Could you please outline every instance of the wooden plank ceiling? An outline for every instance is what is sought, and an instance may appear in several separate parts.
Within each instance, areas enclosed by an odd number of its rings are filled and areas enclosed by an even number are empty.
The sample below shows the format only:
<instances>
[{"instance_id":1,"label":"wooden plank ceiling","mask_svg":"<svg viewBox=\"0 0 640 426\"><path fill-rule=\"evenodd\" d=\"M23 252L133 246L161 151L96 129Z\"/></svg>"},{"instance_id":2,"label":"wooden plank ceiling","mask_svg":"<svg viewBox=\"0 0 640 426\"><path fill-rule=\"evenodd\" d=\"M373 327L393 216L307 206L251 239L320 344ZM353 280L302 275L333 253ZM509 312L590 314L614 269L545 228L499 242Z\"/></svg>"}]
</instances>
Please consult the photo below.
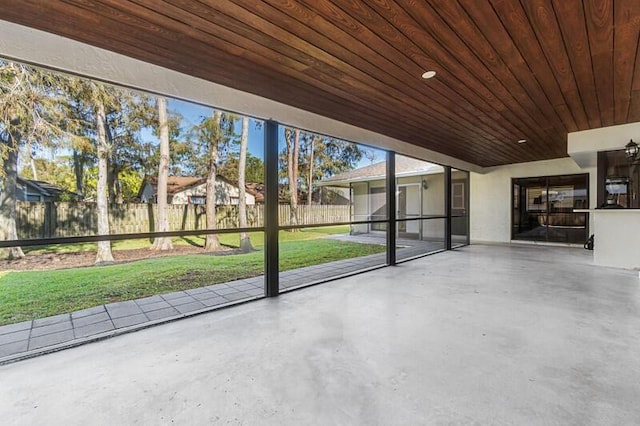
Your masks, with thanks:
<instances>
[{"instance_id":1,"label":"wooden plank ceiling","mask_svg":"<svg viewBox=\"0 0 640 426\"><path fill-rule=\"evenodd\" d=\"M567 132L640 121L640 74L638 44L640 25L640 0L583 0L251 0L0 0L0 19L44 30L281 102L409 142L483 166L565 157ZM437 72L436 77L425 81L420 76L429 69Z\"/></svg>"}]
</instances>

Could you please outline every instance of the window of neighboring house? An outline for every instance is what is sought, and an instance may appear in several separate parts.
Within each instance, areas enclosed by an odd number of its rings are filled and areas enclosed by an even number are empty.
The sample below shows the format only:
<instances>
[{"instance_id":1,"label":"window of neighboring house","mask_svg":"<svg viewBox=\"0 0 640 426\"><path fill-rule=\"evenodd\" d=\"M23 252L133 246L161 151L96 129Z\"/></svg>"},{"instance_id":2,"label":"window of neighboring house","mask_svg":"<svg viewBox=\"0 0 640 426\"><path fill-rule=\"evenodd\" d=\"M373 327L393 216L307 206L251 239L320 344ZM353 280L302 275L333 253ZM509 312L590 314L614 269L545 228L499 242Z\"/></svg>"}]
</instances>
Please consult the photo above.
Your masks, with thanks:
<instances>
[{"instance_id":1,"label":"window of neighboring house","mask_svg":"<svg viewBox=\"0 0 640 426\"><path fill-rule=\"evenodd\" d=\"M192 195L188 197L188 200L189 204L193 204L202 205L206 204L206 196L200 195Z\"/></svg>"}]
</instances>

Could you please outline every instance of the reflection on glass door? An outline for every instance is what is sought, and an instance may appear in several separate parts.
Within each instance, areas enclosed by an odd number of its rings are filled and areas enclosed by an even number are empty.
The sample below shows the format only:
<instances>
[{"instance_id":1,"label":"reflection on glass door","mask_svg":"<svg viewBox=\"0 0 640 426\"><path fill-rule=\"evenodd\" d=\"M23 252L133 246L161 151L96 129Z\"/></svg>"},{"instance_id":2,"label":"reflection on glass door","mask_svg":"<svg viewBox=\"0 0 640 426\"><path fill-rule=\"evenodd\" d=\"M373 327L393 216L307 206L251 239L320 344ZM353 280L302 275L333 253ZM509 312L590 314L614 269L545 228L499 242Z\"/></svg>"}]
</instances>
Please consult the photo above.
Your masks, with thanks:
<instances>
[{"instance_id":1,"label":"reflection on glass door","mask_svg":"<svg viewBox=\"0 0 640 426\"><path fill-rule=\"evenodd\" d=\"M589 204L588 193L588 174L517 179L513 180L512 240L521 240L542 241L571 243L582 243L587 239L586 213L574 213L573 209L587 209Z\"/></svg>"}]
</instances>

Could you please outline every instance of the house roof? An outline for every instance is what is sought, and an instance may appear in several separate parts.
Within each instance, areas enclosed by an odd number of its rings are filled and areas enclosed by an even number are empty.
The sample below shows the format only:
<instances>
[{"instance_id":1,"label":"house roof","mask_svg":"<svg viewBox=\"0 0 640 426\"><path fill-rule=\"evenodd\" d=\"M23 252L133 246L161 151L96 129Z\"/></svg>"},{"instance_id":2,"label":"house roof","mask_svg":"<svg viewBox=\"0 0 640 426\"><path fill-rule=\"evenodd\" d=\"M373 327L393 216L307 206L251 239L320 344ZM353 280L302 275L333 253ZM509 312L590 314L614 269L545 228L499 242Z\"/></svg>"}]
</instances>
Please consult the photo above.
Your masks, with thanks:
<instances>
[{"instance_id":1,"label":"house roof","mask_svg":"<svg viewBox=\"0 0 640 426\"><path fill-rule=\"evenodd\" d=\"M16 183L29 186L31 190L39 193L43 196L51 197L56 198L64 194L68 194L74 197L79 197L79 195L73 192L67 190L57 185L48 182L36 180L29 179L22 177L18 177Z\"/></svg>"},{"instance_id":2,"label":"house roof","mask_svg":"<svg viewBox=\"0 0 640 426\"><path fill-rule=\"evenodd\" d=\"M167 182L167 191L170 196L190 188L206 183L206 178L187 176L169 176ZM252 195L256 202L264 202L264 184L260 183L246 183L245 186L246 192ZM138 195L141 196L146 183L148 183L153 186L154 196L157 192L157 176L147 176L142 184ZM237 187L237 183L229 180L221 175L217 175L216 179L220 180Z\"/></svg>"},{"instance_id":3,"label":"house roof","mask_svg":"<svg viewBox=\"0 0 640 426\"><path fill-rule=\"evenodd\" d=\"M357 1L337 0L258 2L228 0L165 2L161 10L124 0L113 2L25 1L4 2L1 19L46 31L308 111L482 166L490 166L565 157L568 132L640 121L640 57L637 53L640 30L640 1L597 1L467 0L452 1ZM436 71L436 76L426 81L421 77L425 71Z\"/></svg>"},{"instance_id":4,"label":"house roof","mask_svg":"<svg viewBox=\"0 0 640 426\"><path fill-rule=\"evenodd\" d=\"M323 180L319 184L325 186L340 186L351 182L368 181L383 179L386 175L386 162L382 161L374 164L338 174ZM421 175L443 173L443 167L439 165L403 156L396 156L395 161L395 171L397 177L417 176Z\"/></svg>"}]
</instances>

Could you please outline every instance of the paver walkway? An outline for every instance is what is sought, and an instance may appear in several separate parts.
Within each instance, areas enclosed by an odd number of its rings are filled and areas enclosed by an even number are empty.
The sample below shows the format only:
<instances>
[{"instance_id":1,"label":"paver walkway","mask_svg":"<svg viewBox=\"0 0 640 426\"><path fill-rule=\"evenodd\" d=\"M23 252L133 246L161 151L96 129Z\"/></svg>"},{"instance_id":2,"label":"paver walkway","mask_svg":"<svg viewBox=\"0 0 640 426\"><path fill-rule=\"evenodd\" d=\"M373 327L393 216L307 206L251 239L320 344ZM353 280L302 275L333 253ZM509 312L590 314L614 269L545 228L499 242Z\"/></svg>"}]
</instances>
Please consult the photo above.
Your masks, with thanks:
<instances>
[{"instance_id":1,"label":"paver walkway","mask_svg":"<svg viewBox=\"0 0 640 426\"><path fill-rule=\"evenodd\" d=\"M232 304L264 297L264 276L258 276L240 280L198 288L98 306L78 311L35 320L12 324L0 327L0 364L43 352L48 352L111 336L211 310ZM327 280L386 265L386 253L379 254L326 263L283 272L280 275L280 290L285 291L298 287ZM412 246L406 246L398 251L398 256L404 258L423 253L439 246L422 242L418 243L414 242Z\"/></svg>"}]
</instances>

